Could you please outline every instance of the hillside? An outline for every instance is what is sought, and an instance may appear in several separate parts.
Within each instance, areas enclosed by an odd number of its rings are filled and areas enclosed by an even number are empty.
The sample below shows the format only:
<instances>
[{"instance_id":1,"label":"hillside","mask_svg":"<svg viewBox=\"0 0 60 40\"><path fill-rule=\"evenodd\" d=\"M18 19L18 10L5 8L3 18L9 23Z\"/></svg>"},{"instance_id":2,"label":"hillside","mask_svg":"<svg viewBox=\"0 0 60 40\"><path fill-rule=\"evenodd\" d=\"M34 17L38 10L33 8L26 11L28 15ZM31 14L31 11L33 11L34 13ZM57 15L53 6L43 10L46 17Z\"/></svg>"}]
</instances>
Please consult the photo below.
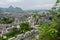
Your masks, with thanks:
<instances>
[{"instance_id":1,"label":"hillside","mask_svg":"<svg viewBox=\"0 0 60 40\"><path fill-rule=\"evenodd\" d=\"M23 10L21 8L17 7L14 8L13 6L9 6L8 8L0 8L0 12L23 12Z\"/></svg>"}]
</instances>

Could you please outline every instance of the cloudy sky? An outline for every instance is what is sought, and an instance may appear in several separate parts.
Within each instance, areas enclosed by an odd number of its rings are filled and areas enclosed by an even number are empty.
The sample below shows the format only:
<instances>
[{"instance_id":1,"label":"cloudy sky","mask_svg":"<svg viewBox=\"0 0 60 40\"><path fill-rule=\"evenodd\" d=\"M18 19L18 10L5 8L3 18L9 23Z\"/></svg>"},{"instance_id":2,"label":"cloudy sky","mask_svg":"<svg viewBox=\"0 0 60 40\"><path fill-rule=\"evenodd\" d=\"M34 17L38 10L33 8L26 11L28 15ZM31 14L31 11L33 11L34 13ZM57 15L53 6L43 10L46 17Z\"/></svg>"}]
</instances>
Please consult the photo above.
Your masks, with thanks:
<instances>
[{"instance_id":1,"label":"cloudy sky","mask_svg":"<svg viewBox=\"0 0 60 40\"><path fill-rule=\"evenodd\" d=\"M34 9L47 9L52 7L56 1L57 0L0 0L0 7L6 8L10 6L11 5L14 7L19 7L25 10Z\"/></svg>"}]
</instances>

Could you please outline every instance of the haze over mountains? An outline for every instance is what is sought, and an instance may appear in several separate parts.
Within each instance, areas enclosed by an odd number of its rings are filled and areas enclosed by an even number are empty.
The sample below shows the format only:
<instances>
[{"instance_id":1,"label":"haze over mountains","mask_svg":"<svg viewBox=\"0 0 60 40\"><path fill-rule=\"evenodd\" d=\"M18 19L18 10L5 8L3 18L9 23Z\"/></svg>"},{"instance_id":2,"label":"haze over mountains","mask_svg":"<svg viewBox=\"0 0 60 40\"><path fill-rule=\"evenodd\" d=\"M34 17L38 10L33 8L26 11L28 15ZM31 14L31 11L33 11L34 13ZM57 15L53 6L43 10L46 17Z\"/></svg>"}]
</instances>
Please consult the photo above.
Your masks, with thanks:
<instances>
[{"instance_id":1,"label":"haze over mountains","mask_svg":"<svg viewBox=\"0 0 60 40\"><path fill-rule=\"evenodd\" d=\"M0 12L23 12L23 10L21 8L17 7L14 8L13 6L9 6L9 8L0 8Z\"/></svg>"},{"instance_id":2,"label":"haze over mountains","mask_svg":"<svg viewBox=\"0 0 60 40\"><path fill-rule=\"evenodd\" d=\"M0 6L0 13L5 12L9 12L16 13L20 13L29 12L30 14L30 12L34 13L39 12L44 12L45 11L46 12L50 9L41 9L37 10L39 9L33 10L34 9L30 10L23 10L22 8L18 7L9 6L8 8L1 8Z\"/></svg>"}]
</instances>

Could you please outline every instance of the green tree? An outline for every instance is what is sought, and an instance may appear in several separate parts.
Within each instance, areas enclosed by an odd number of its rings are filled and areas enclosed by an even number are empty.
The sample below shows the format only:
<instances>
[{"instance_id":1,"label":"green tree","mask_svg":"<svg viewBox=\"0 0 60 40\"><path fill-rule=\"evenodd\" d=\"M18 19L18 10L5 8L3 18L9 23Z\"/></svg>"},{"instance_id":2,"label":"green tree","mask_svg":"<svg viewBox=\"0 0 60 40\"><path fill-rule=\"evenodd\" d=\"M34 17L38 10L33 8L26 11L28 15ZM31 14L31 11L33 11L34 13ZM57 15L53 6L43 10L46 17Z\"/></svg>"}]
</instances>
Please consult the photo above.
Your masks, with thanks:
<instances>
[{"instance_id":1,"label":"green tree","mask_svg":"<svg viewBox=\"0 0 60 40\"><path fill-rule=\"evenodd\" d=\"M0 19L0 23L5 24L9 24L13 22L15 20L12 18L6 18L4 17Z\"/></svg>"},{"instance_id":2,"label":"green tree","mask_svg":"<svg viewBox=\"0 0 60 40\"><path fill-rule=\"evenodd\" d=\"M20 29L22 33L24 33L31 30L33 28L27 23L21 23L20 25Z\"/></svg>"},{"instance_id":3,"label":"green tree","mask_svg":"<svg viewBox=\"0 0 60 40\"><path fill-rule=\"evenodd\" d=\"M60 0L57 0L55 5L53 7L51 11L49 12L55 15L54 16L50 24L43 24L39 26L40 35L39 40L60 40L60 7L58 7L58 10L56 6L60 6L57 4L60 3ZM55 12L56 8L58 11L59 12Z\"/></svg>"}]
</instances>

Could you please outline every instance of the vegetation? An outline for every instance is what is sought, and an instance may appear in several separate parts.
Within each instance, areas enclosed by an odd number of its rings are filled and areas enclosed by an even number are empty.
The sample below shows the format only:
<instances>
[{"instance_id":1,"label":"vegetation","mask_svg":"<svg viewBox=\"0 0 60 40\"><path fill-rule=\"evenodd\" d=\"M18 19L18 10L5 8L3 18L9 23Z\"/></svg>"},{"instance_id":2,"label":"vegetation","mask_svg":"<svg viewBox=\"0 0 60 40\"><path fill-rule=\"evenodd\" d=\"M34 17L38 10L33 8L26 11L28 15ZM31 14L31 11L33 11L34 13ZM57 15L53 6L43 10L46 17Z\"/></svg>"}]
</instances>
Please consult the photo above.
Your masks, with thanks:
<instances>
[{"instance_id":1,"label":"vegetation","mask_svg":"<svg viewBox=\"0 0 60 40\"><path fill-rule=\"evenodd\" d=\"M0 18L0 23L3 24L9 24L13 22L15 20L12 18L8 18L2 17L4 18Z\"/></svg>"},{"instance_id":2,"label":"vegetation","mask_svg":"<svg viewBox=\"0 0 60 40\"><path fill-rule=\"evenodd\" d=\"M22 33L24 33L31 30L32 29L30 25L27 23L21 23L20 25L20 29Z\"/></svg>"},{"instance_id":3,"label":"vegetation","mask_svg":"<svg viewBox=\"0 0 60 40\"><path fill-rule=\"evenodd\" d=\"M35 21L34 25L37 25L38 24L39 16L36 14L34 14L33 17L34 23Z\"/></svg>"},{"instance_id":4,"label":"vegetation","mask_svg":"<svg viewBox=\"0 0 60 40\"><path fill-rule=\"evenodd\" d=\"M39 26L40 34L40 39L43 40L60 40L59 38L60 36L60 13L57 13L50 24L43 24ZM48 38L50 39L47 39Z\"/></svg>"},{"instance_id":5,"label":"vegetation","mask_svg":"<svg viewBox=\"0 0 60 40\"><path fill-rule=\"evenodd\" d=\"M16 28L16 27L10 29L9 33L5 34L1 37L0 36L0 40L8 40L8 39L13 37L17 37L18 34L22 34L33 29L31 27L28 23L21 23L20 28Z\"/></svg>"},{"instance_id":6,"label":"vegetation","mask_svg":"<svg viewBox=\"0 0 60 40\"><path fill-rule=\"evenodd\" d=\"M39 27L38 27L40 35L39 33L39 39L37 40L60 40L60 7L56 8L56 6L60 6L56 4L60 3L60 0L57 0L55 5L53 6L51 10L48 11L53 15L55 15L53 17L49 17L50 20L52 20L51 23L47 24L49 23L43 23L39 24ZM0 40L7 40L12 37L17 37L18 34L25 33L28 31L30 31L32 29L30 25L27 23L21 23L20 26L20 28L16 28L16 27L10 29L9 33L5 34L1 37L0 36ZM8 18L9 19L6 18L4 18L0 20L0 23L8 24L12 22L13 22L13 20ZM37 22L39 18L38 16L34 15L33 14L33 18L37 25ZM55 12L57 8L57 10L59 11Z\"/></svg>"},{"instance_id":7,"label":"vegetation","mask_svg":"<svg viewBox=\"0 0 60 40\"><path fill-rule=\"evenodd\" d=\"M14 8L13 6L9 6L9 8L0 8L0 12L9 12L18 13L22 13L24 11L22 9L18 7Z\"/></svg>"},{"instance_id":8,"label":"vegetation","mask_svg":"<svg viewBox=\"0 0 60 40\"><path fill-rule=\"evenodd\" d=\"M52 16L54 13L54 17L52 18L52 22L50 24L46 24L45 22L45 24L41 24L39 27L40 32L39 39L40 40L60 40L60 7L58 7L58 11L59 12L55 12L56 8L57 10L56 6L60 6L58 5L57 4L60 3L60 0L56 0L58 1L56 3L50 12L51 14L52 12Z\"/></svg>"}]
</instances>

